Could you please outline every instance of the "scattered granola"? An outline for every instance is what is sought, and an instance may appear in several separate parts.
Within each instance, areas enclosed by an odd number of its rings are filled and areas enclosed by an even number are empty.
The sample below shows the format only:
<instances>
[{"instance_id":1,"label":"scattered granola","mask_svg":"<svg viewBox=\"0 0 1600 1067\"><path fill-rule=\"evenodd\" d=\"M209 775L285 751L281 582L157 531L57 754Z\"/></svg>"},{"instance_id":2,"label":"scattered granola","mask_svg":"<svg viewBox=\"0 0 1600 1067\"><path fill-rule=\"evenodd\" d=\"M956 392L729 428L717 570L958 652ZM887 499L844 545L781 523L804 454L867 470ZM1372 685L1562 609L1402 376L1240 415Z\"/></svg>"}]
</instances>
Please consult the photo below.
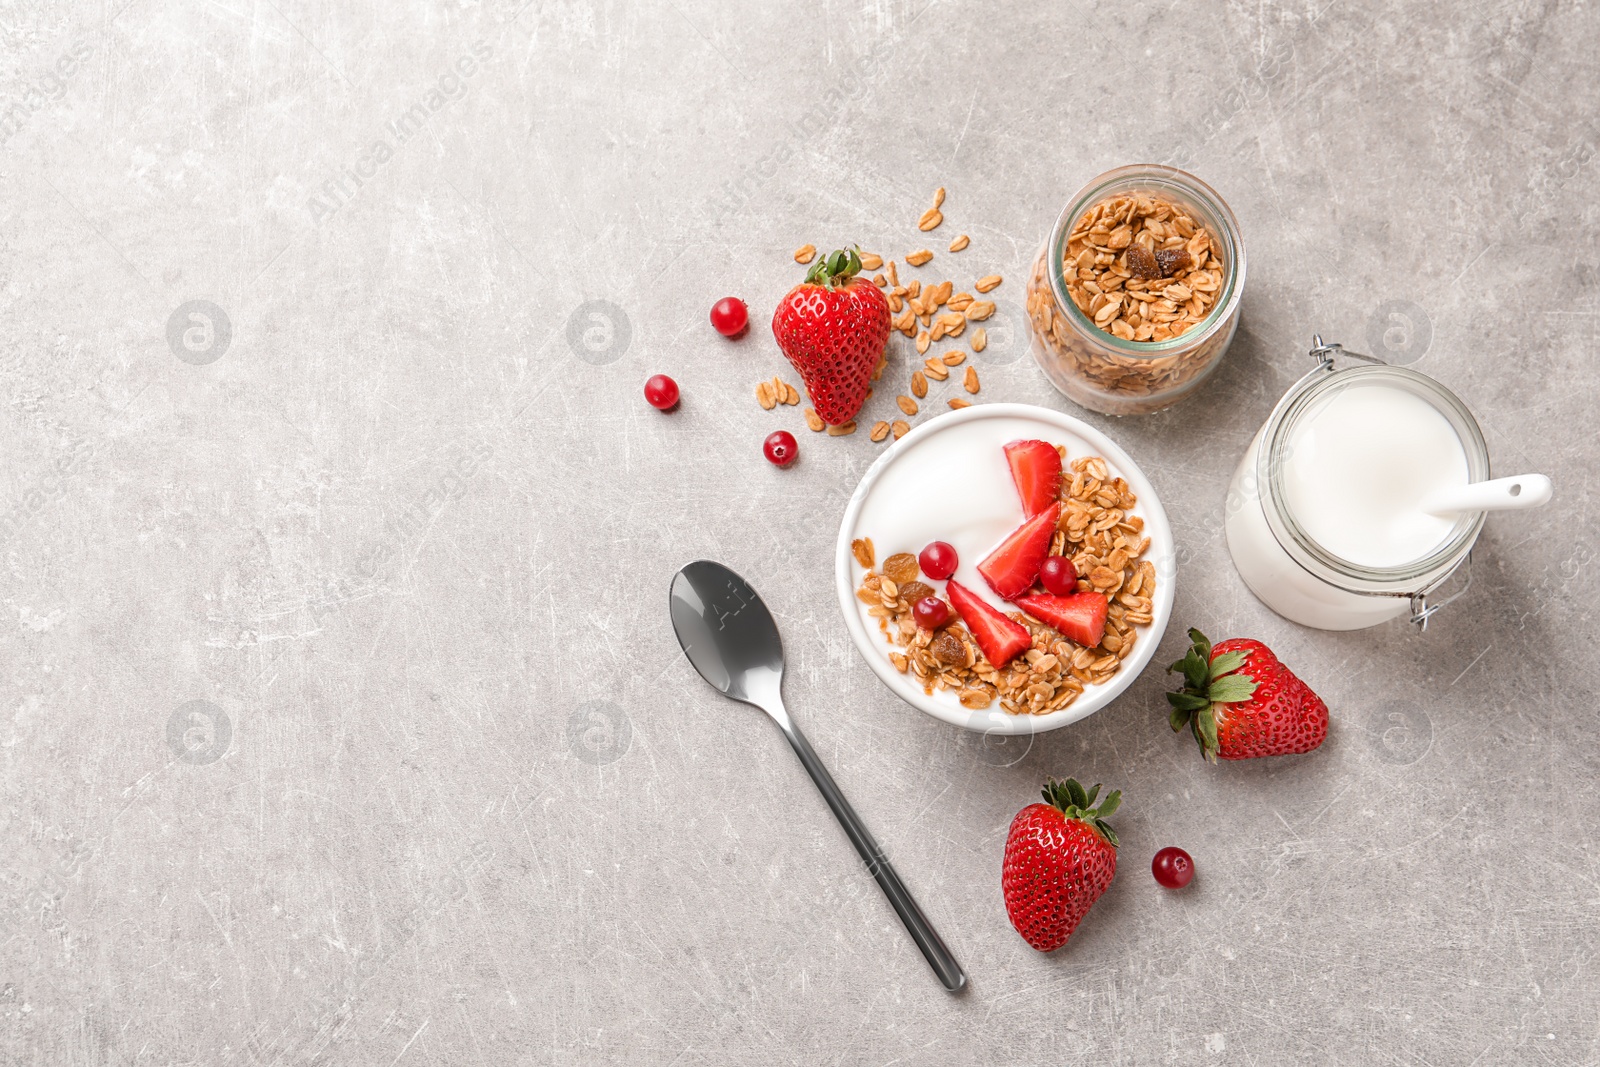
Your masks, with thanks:
<instances>
[{"instance_id":1,"label":"scattered granola","mask_svg":"<svg viewBox=\"0 0 1600 1067\"><path fill-rule=\"evenodd\" d=\"M938 690L952 690L965 708L984 709L996 700L1011 714L1046 714L1068 706L1089 687L1111 680L1138 642L1138 627L1152 623L1156 575L1153 563L1141 558L1150 546L1142 518L1132 513L1138 501L1124 479L1111 477L1104 458L1092 456L1072 460L1062 490L1063 511L1050 551L1071 557L1080 575L1078 591L1101 591L1109 600L1105 632L1098 646L1084 647L1019 611L1009 615L1029 631L1033 646L1001 671L989 664L960 620L933 632L918 628L911 609L920 596L932 595L931 587L920 581L917 557L899 552L885 560L881 571L873 571L873 545L867 538L852 542L853 557L866 571L856 592L890 643L889 658L899 672L913 674L929 695Z\"/></svg>"},{"instance_id":2,"label":"scattered granola","mask_svg":"<svg viewBox=\"0 0 1600 1067\"><path fill-rule=\"evenodd\" d=\"M763 409L772 410L778 405L798 405L802 398L796 387L776 376L771 380L758 383L756 387L756 395L758 402Z\"/></svg>"},{"instance_id":3,"label":"scattered granola","mask_svg":"<svg viewBox=\"0 0 1600 1067\"><path fill-rule=\"evenodd\" d=\"M920 267L924 265L933 259L933 253L927 249L922 249L911 253L906 256L906 261L913 266Z\"/></svg>"},{"instance_id":4,"label":"scattered granola","mask_svg":"<svg viewBox=\"0 0 1600 1067\"><path fill-rule=\"evenodd\" d=\"M963 385L967 392L971 394L975 394L979 392L980 388L979 378L975 367L969 365L966 369L963 381Z\"/></svg>"},{"instance_id":5,"label":"scattered granola","mask_svg":"<svg viewBox=\"0 0 1600 1067\"><path fill-rule=\"evenodd\" d=\"M969 235L961 234L950 244L948 251L953 253L966 249L970 243Z\"/></svg>"},{"instance_id":6,"label":"scattered granola","mask_svg":"<svg viewBox=\"0 0 1600 1067\"><path fill-rule=\"evenodd\" d=\"M806 244L795 250L793 257L796 263L803 264L808 264L814 259L817 250L815 246L811 244Z\"/></svg>"}]
</instances>

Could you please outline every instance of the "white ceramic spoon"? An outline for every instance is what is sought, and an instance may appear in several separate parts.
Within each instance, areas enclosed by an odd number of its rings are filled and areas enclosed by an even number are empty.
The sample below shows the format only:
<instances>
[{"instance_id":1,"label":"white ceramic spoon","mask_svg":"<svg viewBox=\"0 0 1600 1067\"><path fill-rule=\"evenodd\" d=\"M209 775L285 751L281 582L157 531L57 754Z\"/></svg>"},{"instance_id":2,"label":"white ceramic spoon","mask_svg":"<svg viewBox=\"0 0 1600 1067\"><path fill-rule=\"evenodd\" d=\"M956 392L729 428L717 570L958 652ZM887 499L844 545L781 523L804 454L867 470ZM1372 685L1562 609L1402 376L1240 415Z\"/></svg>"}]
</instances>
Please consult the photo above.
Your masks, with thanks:
<instances>
[{"instance_id":1,"label":"white ceramic spoon","mask_svg":"<svg viewBox=\"0 0 1600 1067\"><path fill-rule=\"evenodd\" d=\"M1538 507L1550 500L1553 489L1551 480L1543 474L1525 474L1467 484L1431 493L1422 500L1421 509L1426 513L1442 516L1465 512L1516 510Z\"/></svg>"}]
</instances>

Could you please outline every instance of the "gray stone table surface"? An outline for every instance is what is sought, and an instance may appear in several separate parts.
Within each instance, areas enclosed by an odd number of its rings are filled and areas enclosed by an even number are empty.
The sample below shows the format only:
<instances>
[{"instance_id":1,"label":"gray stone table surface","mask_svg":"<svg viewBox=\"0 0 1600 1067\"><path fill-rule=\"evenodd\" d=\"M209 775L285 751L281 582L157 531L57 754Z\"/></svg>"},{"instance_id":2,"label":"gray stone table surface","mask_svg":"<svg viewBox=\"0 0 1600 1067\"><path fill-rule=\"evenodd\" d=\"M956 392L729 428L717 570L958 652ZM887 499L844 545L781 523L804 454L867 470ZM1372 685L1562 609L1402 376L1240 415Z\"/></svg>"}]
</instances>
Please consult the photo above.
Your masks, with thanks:
<instances>
[{"instance_id":1,"label":"gray stone table surface","mask_svg":"<svg viewBox=\"0 0 1600 1067\"><path fill-rule=\"evenodd\" d=\"M1575 3L985 4L920 0L781 5L702 2L11 0L0 5L0 906L0 1064L1383 1064L1600 1064L1600 742L1595 739L1596 342L1600 319L1595 6ZM1119 440L1157 483L1181 547L1176 610L1156 667L1180 654L1184 626L1265 639L1327 698L1334 725L1309 756L1212 767L1164 726L1166 675L1152 668L1106 711L1022 745L991 744L904 706L877 682L848 640L831 586L833 540L848 493L883 444L806 433L800 408L760 409L754 383L787 370L765 325L805 242L903 253L970 233L953 275L1004 274L978 401L1025 401L1081 415ZM1399 622L1358 633L1314 633L1273 616L1237 580L1221 534L1224 485L1246 442L1305 363L1313 331L1438 376L1481 415L1498 471L1545 470L1558 484L1551 507L1488 522L1470 591L1421 635ZM1083 413L1053 392L1024 349L1022 276L1071 192L1114 165L1176 161L1215 185L1237 212L1251 258L1241 329L1223 366L1198 394L1163 414L1119 420ZM962 997L941 990L772 724L710 691L684 661L667 623L665 586L680 564L722 559L758 585L784 629L789 706L972 976ZM1122 871L1064 951L1037 955L1007 925L998 882L1005 827L1050 773L1121 786ZM1147 872L1153 850L1177 842L1195 855L1200 875L1184 893L1160 891ZM749 300L755 326L735 343L711 332L707 310L726 293ZM888 417L911 352L897 337L889 376L864 417ZM649 373L675 375L684 403L663 416L640 397ZM796 430L803 458L787 471L762 461L763 436ZM928 242L914 226L939 185L948 222Z\"/></svg>"}]
</instances>

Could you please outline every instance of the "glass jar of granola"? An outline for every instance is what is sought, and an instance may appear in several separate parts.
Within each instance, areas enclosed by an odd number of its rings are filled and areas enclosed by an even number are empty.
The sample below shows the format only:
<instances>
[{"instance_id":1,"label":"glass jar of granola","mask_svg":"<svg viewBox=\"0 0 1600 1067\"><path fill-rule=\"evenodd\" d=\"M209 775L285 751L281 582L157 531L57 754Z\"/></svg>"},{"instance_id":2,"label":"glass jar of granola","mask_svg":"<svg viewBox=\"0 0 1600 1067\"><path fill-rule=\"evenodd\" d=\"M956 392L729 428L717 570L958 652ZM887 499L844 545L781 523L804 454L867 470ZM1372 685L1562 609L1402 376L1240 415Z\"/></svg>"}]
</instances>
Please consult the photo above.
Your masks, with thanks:
<instances>
[{"instance_id":1,"label":"glass jar of granola","mask_svg":"<svg viewBox=\"0 0 1600 1067\"><path fill-rule=\"evenodd\" d=\"M1166 408L1196 387L1218 363L1236 331L1245 272L1245 252L1234 215L1219 195L1197 177L1172 167L1150 164L1123 167L1100 175L1074 196L1054 227L1032 269L1026 291L1032 354L1053 384L1071 400L1094 411L1114 415L1146 413Z\"/></svg>"}]
</instances>

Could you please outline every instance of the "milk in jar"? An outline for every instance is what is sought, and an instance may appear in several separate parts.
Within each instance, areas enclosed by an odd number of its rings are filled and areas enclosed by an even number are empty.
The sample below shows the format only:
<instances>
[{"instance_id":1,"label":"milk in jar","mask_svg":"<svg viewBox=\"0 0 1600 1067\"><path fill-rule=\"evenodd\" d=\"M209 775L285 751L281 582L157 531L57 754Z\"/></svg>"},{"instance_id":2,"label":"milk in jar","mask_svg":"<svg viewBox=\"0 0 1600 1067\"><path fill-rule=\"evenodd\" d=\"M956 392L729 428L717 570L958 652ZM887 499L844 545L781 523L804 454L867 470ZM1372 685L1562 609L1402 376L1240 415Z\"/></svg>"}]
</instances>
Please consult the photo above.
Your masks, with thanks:
<instances>
[{"instance_id":1,"label":"milk in jar","mask_svg":"<svg viewBox=\"0 0 1600 1067\"><path fill-rule=\"evenodd\" d=\"M1434 380L1413 371L1381 365L1333 370L1330 358L1284 397L1253 441L1230 482L1224 527L1232 559L1249 589L1270 608L1293 621L1323 629L1357 629L1425 608L1425 598L1466 558L1483 523L1483 513L1434 516L1420 506L1430 494L1488 478L1487 447L1477 423L1459 399Z\"/></svg>"}]
</instances>

